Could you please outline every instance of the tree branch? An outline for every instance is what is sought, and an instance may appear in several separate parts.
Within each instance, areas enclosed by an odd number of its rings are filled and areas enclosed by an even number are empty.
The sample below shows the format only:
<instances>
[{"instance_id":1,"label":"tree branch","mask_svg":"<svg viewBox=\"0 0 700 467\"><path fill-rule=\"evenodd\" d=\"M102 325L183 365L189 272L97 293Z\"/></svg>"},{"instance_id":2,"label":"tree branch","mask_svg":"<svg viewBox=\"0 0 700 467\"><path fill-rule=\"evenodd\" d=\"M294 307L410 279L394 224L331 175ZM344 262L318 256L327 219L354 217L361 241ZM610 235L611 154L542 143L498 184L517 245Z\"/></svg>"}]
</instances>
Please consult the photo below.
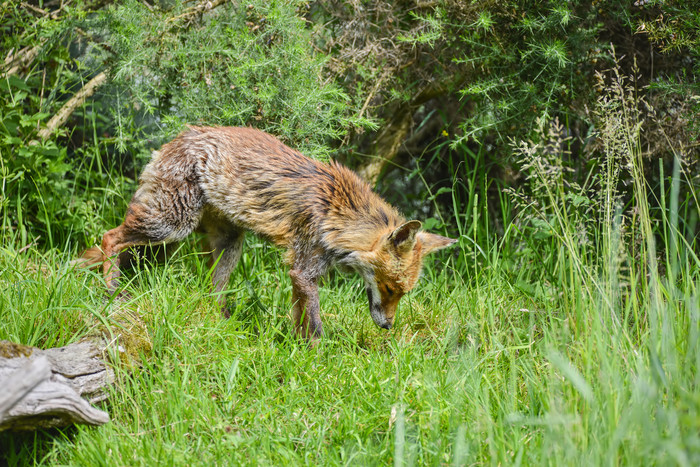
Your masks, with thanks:
<instances>
[{"instance_id":1,"label":"tree branch","mask_svg":"<svg viewBox=\"0 0 700 467\"><path fill-rule=\"evenodd\" d=\"M84 103L86 99L94 94L97 88L106 82L107 76L104 71L94 77L80 90L70 99L66 102L60 110L50 119L45 128L39 131L39 137L45 140L55 131L64 124L75 110Z\"/></svg>"}]
</instances>

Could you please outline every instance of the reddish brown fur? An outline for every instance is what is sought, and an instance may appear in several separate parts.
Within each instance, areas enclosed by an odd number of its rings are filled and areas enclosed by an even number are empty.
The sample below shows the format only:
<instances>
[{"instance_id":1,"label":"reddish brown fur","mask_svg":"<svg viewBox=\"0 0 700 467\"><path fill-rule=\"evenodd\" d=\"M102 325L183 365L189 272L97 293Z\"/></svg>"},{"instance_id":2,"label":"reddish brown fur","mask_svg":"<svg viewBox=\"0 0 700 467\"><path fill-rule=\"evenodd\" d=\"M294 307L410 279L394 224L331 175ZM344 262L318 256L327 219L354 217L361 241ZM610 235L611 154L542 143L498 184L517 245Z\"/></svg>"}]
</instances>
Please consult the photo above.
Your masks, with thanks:
<instances>
[{"instance_id":1,"label":"reddish brown fur","mask_svg":"<svg viewBox=\"0 0 700 467\"><path fill-rule=\"evenodd\" d=\"M212 258L219 260L212 276L216 292L223 289L240 256L244 232L250 230L287 249L286 261L289 265L293 288L294 318L298 332L307 337L319 336L322 332L317 286L318 279L333 263L355 269L365 278L372 316L380 327L390 327L400 297L415 286L420 270L423 256L433 250L453 244L454 240L419 231L420 223L416 221L407 222L353 172L337 163L324 164L306 157L266 133L250 128L222 128L192 127L156 152L140 177L139 186L131 201L123 224L103 235L101 260L108 289L113 292L117 289L121 258L118 254L130 246L181 240L195 229L206 232L212 251ZM92 248L87 257L95 257Z\"/></svg>"}]
</instances>

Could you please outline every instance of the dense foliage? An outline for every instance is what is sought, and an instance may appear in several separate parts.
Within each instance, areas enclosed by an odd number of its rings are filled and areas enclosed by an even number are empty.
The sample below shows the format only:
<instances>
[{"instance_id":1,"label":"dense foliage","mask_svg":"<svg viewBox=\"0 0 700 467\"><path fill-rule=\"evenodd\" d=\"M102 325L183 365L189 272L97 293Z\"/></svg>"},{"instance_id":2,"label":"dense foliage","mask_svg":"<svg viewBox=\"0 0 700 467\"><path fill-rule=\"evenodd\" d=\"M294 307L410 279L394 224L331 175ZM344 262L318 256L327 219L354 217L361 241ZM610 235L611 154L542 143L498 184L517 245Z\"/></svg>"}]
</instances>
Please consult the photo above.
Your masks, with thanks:
<instances>
[{"instance_id":1,"label":"dense foliage","mask_svg":"<svg viewBox=\"0 0 700 467\"><path fill-rule=\"evenodd\" d=\"M617 65L622 73L636 76L637 91L655 111L641 138L650 158L662 158L670 169L672 146L689 165L696 154L699 61L698 12L687 2L475 2L259 2L233 3L221 1L196 3L93 2L32 4L9 2L2 4L2 48L5 59L2 84L4 234L15 231L53 245L63 244L70 231L87 231L86 242L93 241L100 228L85 220L100 216L106 191L111 198L127 190L152 149L181 130L185 124L250 125L265 129L315 156L328 157L331 149L375 183L380 174L397 167L422 170L434 193L444 188L437 202L450 206L448 191L452 179L466 180L478 171L503 184L519 184L522 173L509 141L529 138L541 121L561 121L570 140L569 166L585 178L589 161L600 157L593 106L603 86L595 74ZM107 77L94 94L79 101L51 131L40 134L52 116L60 113L81 88L103 71ZM417 209L424 200L422 182L410 177L387 177L407 194L406 209ZM656 185L659 181L658 164L653 163L647 174ZM479 195L494 199L493 189Z\"/></svg>"}]
</instances>

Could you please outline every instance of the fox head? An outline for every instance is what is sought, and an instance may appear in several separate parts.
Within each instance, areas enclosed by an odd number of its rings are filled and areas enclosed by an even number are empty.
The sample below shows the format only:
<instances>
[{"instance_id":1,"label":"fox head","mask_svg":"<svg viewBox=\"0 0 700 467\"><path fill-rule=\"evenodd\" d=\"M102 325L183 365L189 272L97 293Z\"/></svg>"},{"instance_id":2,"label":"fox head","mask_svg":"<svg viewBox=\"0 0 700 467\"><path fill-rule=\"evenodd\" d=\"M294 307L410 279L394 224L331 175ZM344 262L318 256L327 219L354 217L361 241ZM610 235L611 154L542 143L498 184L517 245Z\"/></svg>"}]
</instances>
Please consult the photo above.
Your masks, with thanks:
<instances>
[{"instance_id":1,"label":"fox head","mask_svg":"<svg viewBox=\"0 0 700 467\"><path fill-rule=\"evenodd\" d=\"M353 266L364 279L371 315L375 323L380 327L387 329L391 328L398 303L402 296L414 287L420 275L424 256L430 253L454 244L457 240L421 231L421 221L413 220L405 223L380 240L371 251L354 252Z\"/></svg>"}]
</instances>

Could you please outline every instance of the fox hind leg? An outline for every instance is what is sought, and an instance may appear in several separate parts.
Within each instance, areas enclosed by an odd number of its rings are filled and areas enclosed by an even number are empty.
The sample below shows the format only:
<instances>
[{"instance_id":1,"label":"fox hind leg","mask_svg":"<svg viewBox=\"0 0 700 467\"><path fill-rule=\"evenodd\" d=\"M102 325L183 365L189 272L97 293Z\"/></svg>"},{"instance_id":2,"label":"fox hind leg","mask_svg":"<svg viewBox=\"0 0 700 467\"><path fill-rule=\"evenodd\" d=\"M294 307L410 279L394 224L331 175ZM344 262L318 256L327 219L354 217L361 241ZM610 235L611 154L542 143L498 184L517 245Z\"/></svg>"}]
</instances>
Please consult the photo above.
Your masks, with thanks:
<instances>
[{"instance_id":1,"label":"fox hind leg","mask_svg":"<svg viewBox=\"0 0 700 467\"><path fill-rule=\"evenodd\" d=\"M124 256L122 252L129 247L150 244L164 244L182 240L196 228L200 221L202 210L202 196L200 191L190 184L182 188L169 192L164 189L155 190L150 187L141 187L134 196L129 206L125 220L121 225L107 232L102 239L103 272L109 294L116 293L120 271L120 263Z\"/></svg>"},{"instance_id":2,"label":"fox hind leg","mask_svg":"<svg viewBox=\"0 0 700 467\"><path fill-rule=\"evenodd\" d=\"M231 316L226 306L226 297L223 292L228 284L231 273L236 268L241 256L245 231L225 220L217 220L216 222L210 221L204 223L204 229L207 234L209 244L212 251L211 253L210 266L216 264L214 271L212 273L212 287L217 296L218 303L221 308L223 316L227 318Z\"/></svg>"}]
</instances>

